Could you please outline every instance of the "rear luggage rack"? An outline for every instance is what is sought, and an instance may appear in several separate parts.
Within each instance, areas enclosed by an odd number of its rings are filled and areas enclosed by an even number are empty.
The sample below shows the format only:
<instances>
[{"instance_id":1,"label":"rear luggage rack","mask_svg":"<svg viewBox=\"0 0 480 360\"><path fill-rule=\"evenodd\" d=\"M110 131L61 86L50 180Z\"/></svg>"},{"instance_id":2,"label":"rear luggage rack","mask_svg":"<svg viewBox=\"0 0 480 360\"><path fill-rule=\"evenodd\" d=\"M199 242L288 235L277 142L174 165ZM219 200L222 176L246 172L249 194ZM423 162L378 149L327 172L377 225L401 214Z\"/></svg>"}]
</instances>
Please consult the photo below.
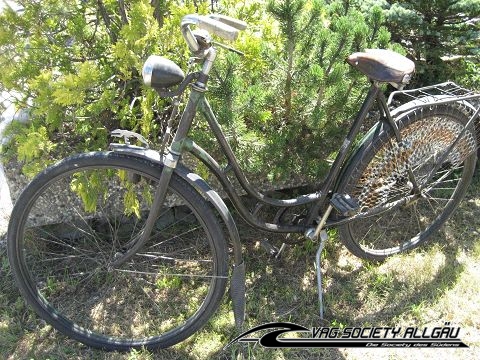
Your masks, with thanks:
<instances>
[{"instance_id":1,"label":"rear luggage rack","mask_svg":"<svg viewBox=\"0 0 480 360\"><path fill-rule=\"evenodd\" d=\"M445 82L439 84L408 90L395 91L391 93L388 99L388 105L393 105L399 102L402 104L412 101L418 101L420 106L422 104L431 104L433 99L435 103L446 103L467 101L477 108L480 107L480 93L466 89L452 82Z\"/></svg>"},{"instance_id":2,"label":"rear luggage rack","mask_svg":"<svg viewBox=\"0 0 480 360\"><path fill-rule=\"evenodd\" d=\"M445 82L439 84L408 90L395 91L390 94L387 103L391 110L392 117L396 118L405 113L416 109L435 105L450 104L456 103L461 110L470 118L466 127L473 123L476 130L478 143L480 146L480 93L464 88L452 82Z\"/></svg>"}]
</instances>

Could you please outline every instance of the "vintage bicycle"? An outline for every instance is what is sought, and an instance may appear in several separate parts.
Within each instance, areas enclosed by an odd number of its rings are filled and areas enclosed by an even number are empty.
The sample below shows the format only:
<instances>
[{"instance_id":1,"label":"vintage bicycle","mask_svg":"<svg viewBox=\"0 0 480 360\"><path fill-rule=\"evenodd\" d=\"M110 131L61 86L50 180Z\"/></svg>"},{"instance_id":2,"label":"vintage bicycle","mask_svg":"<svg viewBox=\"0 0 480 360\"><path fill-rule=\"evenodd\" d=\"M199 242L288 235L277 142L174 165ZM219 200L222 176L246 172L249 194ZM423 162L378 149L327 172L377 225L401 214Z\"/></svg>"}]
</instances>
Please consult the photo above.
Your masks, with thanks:
<instances>
[{"instance_id":1,"label":"vintage bicycle","mask_svg":"<svg viewBox=\"0 0 480 360\"><path fill-rule=\"evenodd\" d=\"M476 128L480 110L479 95L450 82L408 91L402 90L414 72L414 62L389 50L369 50L351 55L346 61L370 78L371 86L324 182L315 192L290 199L270 197L252 187L245 177L206 98L208 78L219 48L235 49L212 42L211 34L232 41L247 26L244 22L221 15L191 15L182 18L181 30L198 70L185 74L173 61L153 55L145 62L142 75L145 83L157 90L160 96L172 97L174 106L159 150L150 149L146 140L140 135L127 130L115 130L111 135L125 139L120 143L112 143L110 151L85 153L67 158L41 172L25 189L15 204L8 230L8 256L17 285L26 300L41 317L61 332L90 346L111 350L138 348L169 347L187 338L203 326L217 309L229 283L236 325L242 325L245 305L245 269L240 238L234 219L224 200L210 185L181 162L186 152L192 154L215 175L237 212L253 227L272 232L305 234L305 238L320 239L316 258L321 317L322 312L320 256L329 228L337 228L340 239L352 253L364 259L377 260L414 248L425 242L447 220L464 196L475 170L478 142ZM187 136L197 113L202 114L226 157L227 166L223 166ZM381 118L362 139L358 140L360 128L375 102L381 111ZM251 207L236 191L233 178L258 205ZM379 87L388 82L397 88L387 100ZM263 219L262 205L277 209L271 219ZM183 113L179 115L180 99L188 87L189 93Z\"/></svg>"}]
</instances>

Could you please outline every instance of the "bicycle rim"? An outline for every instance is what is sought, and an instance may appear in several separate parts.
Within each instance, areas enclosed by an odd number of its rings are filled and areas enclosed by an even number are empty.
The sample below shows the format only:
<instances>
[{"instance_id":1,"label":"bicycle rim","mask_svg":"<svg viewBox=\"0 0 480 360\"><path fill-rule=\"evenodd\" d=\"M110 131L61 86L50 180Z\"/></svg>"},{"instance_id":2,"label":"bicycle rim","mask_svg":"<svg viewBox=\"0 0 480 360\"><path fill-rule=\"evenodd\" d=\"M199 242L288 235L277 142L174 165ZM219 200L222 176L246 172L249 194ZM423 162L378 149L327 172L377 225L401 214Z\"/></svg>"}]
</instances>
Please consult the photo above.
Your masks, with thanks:
<instances>
[{"instance_id":1,"label":"bicycle rim","mask_svg":"<svg viewBox=\"0 0 480 360\"><path fill-rule=\"evenodd\" d=\"M382 260L388 256L414 248L422 243L445 222L463 197L472 178L476 159L476 138L474 130L469 130L429 180L429 176L462 129L468 119L461 111L452 107L434 107L436 108L418 110L402 117L399 122L402 138L399 144L392 133L385 131L370 143L367 150L349 173L349 180L341 191L349 194L357 199L363 213L399 201L415 192L408 172L411 171L418 186L423 189L420 194L405 204L371 217L361 219L340 227L339 231L341 238L352 253L360 257L372 260Z\"/></svg>"},{"instance_id":2,"label":"bicycle rim","mask_svg":"<svg viewBox=\"0 0 480 360\"><path fill-rule=\"evenodd\" d=\"M122 261L122 256L138 239L152 202L160 170L140 164L140 160L125 159L110 153L70 159L39 177L18 201L14 214L18 219L10 230L9 253L16 280L27 300L42 317L63 333L91 346L119 350L127 350L133 347L167 347L185 339L204 324L217 306L224 292L226 281L226 249L218 224L201 197L177 177L172 178L166 201L147 244L130 259Z\"/></svg>"}]
</instances>

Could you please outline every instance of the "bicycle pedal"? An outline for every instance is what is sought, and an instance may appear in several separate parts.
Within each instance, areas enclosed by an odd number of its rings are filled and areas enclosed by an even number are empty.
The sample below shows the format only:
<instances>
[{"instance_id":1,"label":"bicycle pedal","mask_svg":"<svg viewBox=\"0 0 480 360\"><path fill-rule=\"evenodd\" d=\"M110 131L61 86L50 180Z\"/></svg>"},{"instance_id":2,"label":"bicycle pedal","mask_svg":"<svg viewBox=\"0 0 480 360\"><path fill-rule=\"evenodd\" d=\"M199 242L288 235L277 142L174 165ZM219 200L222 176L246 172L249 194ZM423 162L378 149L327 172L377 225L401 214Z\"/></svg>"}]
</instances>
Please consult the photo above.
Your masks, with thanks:
<instances>
[{"instance_id":1,"label":"bicycle pedal","mask_svg":"<svg viewBox=\"0 0 480 360\"><path fill-rule=\"evenodd\" d=\"M263 248L271 257L276 257L278 253L279 255L280 250L274 245L270 243L267 239L262 239L260 242L260 243Z\"/></svg>"},{"instance_id":2,"label":"bicycle pedal","mask_svg":"<svg viewBox=\"0 0 480 360\"><path fill-rule=\"evenodd\" d=\"M353 216L359 211L360 207L358 201L347 194L342 194L334 193L330 201L331 205L339 212L344 216Z\"/></svg>"}]
</instances>

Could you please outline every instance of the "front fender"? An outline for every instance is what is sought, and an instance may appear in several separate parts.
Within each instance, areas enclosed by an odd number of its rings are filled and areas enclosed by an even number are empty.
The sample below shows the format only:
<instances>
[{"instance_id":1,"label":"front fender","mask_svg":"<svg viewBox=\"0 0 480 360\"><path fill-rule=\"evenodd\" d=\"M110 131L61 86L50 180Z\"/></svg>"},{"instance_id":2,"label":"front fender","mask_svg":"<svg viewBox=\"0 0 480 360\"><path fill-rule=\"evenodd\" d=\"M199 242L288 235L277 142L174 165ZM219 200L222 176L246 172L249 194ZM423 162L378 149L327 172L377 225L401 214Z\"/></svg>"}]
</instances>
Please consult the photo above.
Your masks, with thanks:
<instances>
[{"instance_id":1,"label":"front fender","mask_svg":"<svg viewBox=\"0 0 480 360\"><path fill-rule=\"evenodd\" d=\"M240 329L243 323L245 314L245 295L246 291L245 276L245 265L242 258L242 252L240 238L236 224L230 212L222 199L217 192L212 189L201 177L191 171L180 163L175 170L177 174L191 185L212 203L222 218L227 228L233 245L234 253L234 266L231 278L230 295L232 300L234 315L236 326Z\"/></svg>"},{"instance_id":2,"label":"front fender","mask_svg":"<svg viewBox=\"0 0 480 360\"><path fill-rule=\"evenodd\" d=\"M243 261L241 241L237 227L232 215L225 203L218 193L214 190L199 176L182 164L178 164L174 171L179 176L190 185L214 206L222 219L228 231L231 242L233 246L234 258L234 267L232 271L230 293L232 300L236 326L240 328L243 323L245 311L245 294L246 290L245 279L245 265ZM160 166L164 166L159 153L153 150L120 144L111 144L113 151L148 160L158 164Z\"/></svg>"},{"instance_id":3,"label":"front fender","mask_svg":"<svg viewBox=\"0 0 480 360\"><path fill-rule=\"evenodd\" d=\"M179 176L195 189L214 206L220 215L226 226L233 246L234 254L234 262L235 266L239 266L243 262L240 238L235 222L225 203L218 193L214 190L199 176L182 164L178 164L174 171ZM110 146L114 152L125 154L149 160L162 166L164 166L159 152L154 150L123 144L110 144Z\"/></svg>"},{"instance_id":4,"label":"front fender","mask_svg":"<svg viewBox=\"0 0 480 360\"><path fill-rule=\"evenodd\" d=\"M239 265L243 262L242 257L242 252L240 238L236 224L230 212L225 203L218 193L214 190L198 175L180 163L175 170L175 173L196 189L200 193L213 205L220 215L227 228L233 245L235 261L235 266Z\"/></svg>"}]
</instances>

